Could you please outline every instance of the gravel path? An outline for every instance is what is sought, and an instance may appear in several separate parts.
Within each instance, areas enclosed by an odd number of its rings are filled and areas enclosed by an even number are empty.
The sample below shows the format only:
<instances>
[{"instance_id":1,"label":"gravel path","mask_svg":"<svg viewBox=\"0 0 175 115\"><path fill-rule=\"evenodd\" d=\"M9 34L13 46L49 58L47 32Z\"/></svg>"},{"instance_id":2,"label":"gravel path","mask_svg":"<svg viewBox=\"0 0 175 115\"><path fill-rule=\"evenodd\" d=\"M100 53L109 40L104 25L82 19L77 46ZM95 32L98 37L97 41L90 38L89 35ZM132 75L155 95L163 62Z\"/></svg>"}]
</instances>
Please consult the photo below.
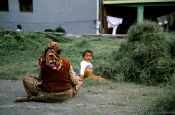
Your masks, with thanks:
<instances>
[{"instance_id":1,"label":"gravel path","mask_svg":"<svg viewBox=\"0 0 175 115\"><path fill-rule=\"evenodd\" d=\"M22 84L22 81L4 80L0 80L0 115L127 115L136 114L137 108L132 106L129 102L129 98L123 93L123 94L119 91L115 89L105 89L101 88L98 90L94 87L82 88L78 95L64 102L60 103L55 103L35 102L22 102L18 103L14 102L16 96L25 96L26 94Z\"/></svg>"}]
</instances>

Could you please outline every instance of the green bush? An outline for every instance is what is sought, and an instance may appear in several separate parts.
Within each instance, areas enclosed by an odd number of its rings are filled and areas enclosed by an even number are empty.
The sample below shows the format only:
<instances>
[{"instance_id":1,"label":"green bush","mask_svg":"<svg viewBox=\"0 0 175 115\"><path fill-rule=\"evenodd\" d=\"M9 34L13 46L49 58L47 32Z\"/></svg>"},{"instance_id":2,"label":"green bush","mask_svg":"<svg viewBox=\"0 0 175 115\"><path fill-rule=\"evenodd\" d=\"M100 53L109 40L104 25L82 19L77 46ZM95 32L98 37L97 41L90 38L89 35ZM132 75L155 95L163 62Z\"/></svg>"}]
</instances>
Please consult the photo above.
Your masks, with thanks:
<instances>
[{"instance_id":1,"label":"green bush","mask_svg":"<svg viewBox=\"0 0 175 115\"><path fill-rule=\"evenodd\" d=\"M50 29L46 29L43 31L48 32L53 32L66 33L65 29L62 27L60 26L55 29L56 30Z\"/></svg>"},{"instance_id":2,"label":"green bush","mask_svg":"<svg viewBox=\"0 0 175 115\"><path fill-rule=\"evenodd\" d=\"M45 32L54 32L54 30L52 29L45 29Z\"/></svg>"},{"instance_id":3,"label":"green bush","mask_svg":"<svg viewBox=\"0 0 175 115\"><path fill-rule=\"evenodd\" d=\"M55 31L55 32L66 33L65 29L62 27L60 26L56 28Z\"/></svg>"},{"instance_id":4,"label":"green bush","mask_svg":"<svg viewBox=\"0 0 175 115\"><path fill-rule=\"evenodd\" d=\"M124 42L120 47L118 52L114 52L111 59L109 60L113 60L116 62L108 62L107 66L103 67L103 65L100 69L102 70L104 76L105 75L111 76L112 79L117 80L121 80L146 84L151 84L151 85L169 81L174 77L175 67L173 63L172 64L173 60L174 53L173 53L175 46L175 40L173 39L166 39L165 33L163 33L163 28L159 26L156 23L152 22L146 21L142 23L141 23L131 26L129 30L128 31L127 42Z\"/></svg>"}]
</instances>

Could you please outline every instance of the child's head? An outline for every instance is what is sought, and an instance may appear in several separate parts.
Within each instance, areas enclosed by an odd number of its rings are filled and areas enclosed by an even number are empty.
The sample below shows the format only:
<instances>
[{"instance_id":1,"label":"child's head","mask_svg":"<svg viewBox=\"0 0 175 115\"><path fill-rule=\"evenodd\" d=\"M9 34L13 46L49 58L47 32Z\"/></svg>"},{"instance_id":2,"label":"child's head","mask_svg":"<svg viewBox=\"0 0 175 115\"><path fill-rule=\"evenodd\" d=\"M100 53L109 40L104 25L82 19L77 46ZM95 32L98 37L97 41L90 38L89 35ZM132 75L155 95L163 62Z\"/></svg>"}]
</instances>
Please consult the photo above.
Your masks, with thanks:
<instances>
[{"instance_id":1,"label":"child's head","mask_svg":"<svg viewBox=\"0 0 175 115\"><path fill-rule=\"evenodd\" d=\"M93 56L93 52L89 50L85 50L83 53L82 58L83 56L84 60L90 62L92 60Z\"/></svg>"}]
</instances>

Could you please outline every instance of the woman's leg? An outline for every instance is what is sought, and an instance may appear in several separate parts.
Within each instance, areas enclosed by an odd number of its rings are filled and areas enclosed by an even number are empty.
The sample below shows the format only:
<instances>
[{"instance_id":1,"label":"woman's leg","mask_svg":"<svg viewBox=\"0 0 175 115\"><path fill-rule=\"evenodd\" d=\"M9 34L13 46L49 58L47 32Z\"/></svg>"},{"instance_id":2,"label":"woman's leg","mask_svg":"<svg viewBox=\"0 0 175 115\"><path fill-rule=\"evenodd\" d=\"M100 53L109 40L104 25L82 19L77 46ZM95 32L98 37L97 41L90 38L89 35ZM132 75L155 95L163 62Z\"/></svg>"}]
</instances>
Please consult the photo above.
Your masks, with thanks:
<instances>
[{"instance_id":1,"label":"woman's leg","mask_svg":"<svg viewBox=\"0 0 175 115\"><path fill-rule=\"evenodd\" d=\"M74 90L72 87L72 89L60 92L46 92L40 91L37 96L28 96L18 97L16 98L16 102L20 102L31 101L35 101L50 102L61 102L66 100L74 96Z\"/></svg>"},{"instance_id":2,"label":"woman's leg","mask_svg":"<svg viewBox=\"0 0 175 115\"><path fill-rule=\"evenodd\" d=\"M29 101L29 98L32 96L37 96L39 91L40 91L37 85L39 84L39 80L38 82L37 77L31 76L25 76L23 79L23 84L27 94L27 96L22 96L16 97L16 102L20 102Z\"/></svg>"},{"instance_id":3,"label":"woman's leg","mask_svg":"<svg viewBox=\"0 0 175 115\"><path fill-rule=\"evenodd\" d=\"M61 102L66 100L72 97L73 97L74 93L73 89L72 89L68 91L57 92L53 92L49 93L50 92L44 92L40 93L40 95L34 96L30 96L28 97L29 96L24 96L16 97L16 102L20 102L33 101L49 102Z\"/></svg>"},{"instance_id":4,"label":"woman's leg","mask_svg":"<svg viewBox=\"0 0 175 115\"><path fill-rule=\"evenodd\" d=\"M57 102L64 101L76 95L80 89L83 84L83 81L78 81L78 83L74 88L60 92L47 92L39 91L37 96L31 96L29 97L29 101L40 101L53 102Z\"/></svg>"},{"instance_id":5,"label":"woman's leg","mask_svg":"<svg viewBox=\"0 0 175 115\"><path fill-rule=\"evenodd\" d=\"M23 84L25 89L28 96L34 96L38 95L38 93L40 89L38 87L39 82L40 83L37 79L37 77L31 76L25 76L23 79Z\"/></svg>"},{"instance_id":6,"label":"woman's leg","mask_svg":"<svg viewBox=\"0 0 175 115\"><path fill-rule=\"evenodd\" d=\"M32 101L39 101L54 102L59 102L64 101L72 97L73 97L74 91L73 87L72 89L63 91L61 92L42 92L44 91L38 92L40 93L36 96L31 96L29 100Z\"/></svg>"},{"instance_id":7,"label":"woman's leg","mask_svg":"<svg viewBox=\"0 0 175 115\"><path fill-rule=\"evenodd\" d=\"M60 92L44 92L40 90L37 86L38 82L39 82L36 77L30 76L26 76L23 80L24 86L28 95L29 96L18 97L16 98L16 102L33 101L40 101L53 102L57 102L64 101L74 96L79 90L83 83L83 81L79 81L77 85L75 86L76 87L69 90L67 90Z\"/></svg>"},{"instance_id":8,"label":"woman's leg","mask_svg":"<svg viewBox=\"0 0 175 115\"><path fill-rule=\"evenodd\" d=\"M78 83L74 88L60 92L46 92L40 91L37 96L31 96L29 99L29 100L34 101L42 101L53 102L57 102L64 101L76 95L80 89L83 83L83 81L78 81Z\"/></svg>"}]
</instances>

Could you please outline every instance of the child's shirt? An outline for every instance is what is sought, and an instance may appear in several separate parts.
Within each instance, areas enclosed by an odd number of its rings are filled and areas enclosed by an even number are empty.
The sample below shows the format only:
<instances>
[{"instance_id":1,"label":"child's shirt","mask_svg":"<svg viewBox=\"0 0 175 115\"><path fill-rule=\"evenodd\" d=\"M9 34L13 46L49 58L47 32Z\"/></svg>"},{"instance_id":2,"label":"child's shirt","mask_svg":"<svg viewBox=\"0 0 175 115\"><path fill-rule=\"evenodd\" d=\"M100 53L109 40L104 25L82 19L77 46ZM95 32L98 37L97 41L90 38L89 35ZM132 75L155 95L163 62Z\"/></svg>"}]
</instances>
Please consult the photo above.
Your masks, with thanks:
<instances>
[{"instance_id":1,"label":"child's shirt","mask_svg":"<svg viewBox=\"0 0 175 115\"><path fill-rule=\"evenodd\" d=\"M81 60L80 67L80 72L79 73L80 75L84 75L84 73L85 69L89 69L93 71L93 67L92 63L84 60L82 62Z\"/></svg>"}]
</instances>

